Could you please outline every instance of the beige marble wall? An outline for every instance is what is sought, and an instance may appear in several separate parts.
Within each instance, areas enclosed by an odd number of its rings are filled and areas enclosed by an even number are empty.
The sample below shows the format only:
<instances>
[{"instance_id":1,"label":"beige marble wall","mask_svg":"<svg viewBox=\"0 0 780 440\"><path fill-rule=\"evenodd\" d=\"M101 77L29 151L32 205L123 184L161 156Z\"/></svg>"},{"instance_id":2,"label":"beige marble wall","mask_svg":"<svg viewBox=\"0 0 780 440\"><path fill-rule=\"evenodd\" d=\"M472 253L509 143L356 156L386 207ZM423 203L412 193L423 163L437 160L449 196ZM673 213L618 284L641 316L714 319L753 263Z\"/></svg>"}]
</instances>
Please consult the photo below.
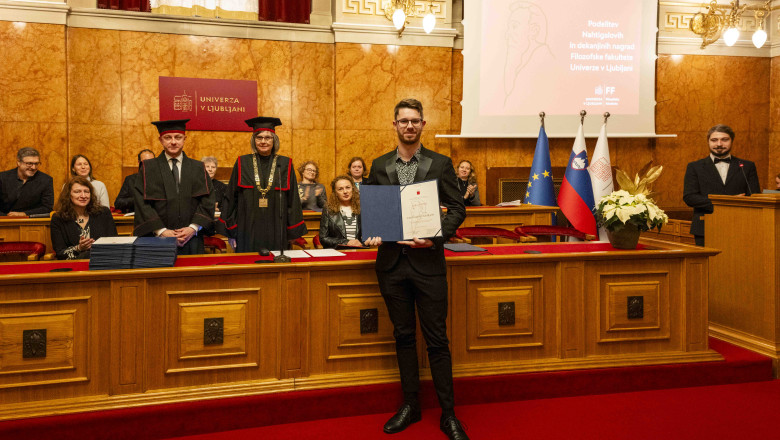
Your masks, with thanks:
<instances>
[{"instance_id":1,"label":"beige marble wall","mask_svg":"<svg viewBox=\"0 0 780 440\"><path fill-rule=\"evenodd\" d=\"M121 184L121 166L134 166L137 152L144 147L160 151L152 121L158 119L158 76L171 76L255 80L258 84L258 114L281 117L284 125L279 130L283 153L293 157L296 165L310 158L321 164L321 181L327 185L334 175L344 173L348 158L361 155L368 161L393 148L392 109L399 99L415 96L424 103L427 123L423 144L458 160L469 159L474 163L483 188L487 167L530 166L536 140L482 139L454 140L434 138L436 134L460 132L463 59L460 51L438 47L396 46L343 43L327 44L223 38L93 29L0 22L0 53L6 55L0 67L0 154L5 168L13 167L15 150L24 145L36 145L43 151L44 171L55 176L55 188L66 180L69 156L81 152L92 159L96 177L105 182L113 199ZM614 165L634 171L651 159L667 168L656 187L661 194L658 202L667 207L682 207L682 179L687 162L706 155L705 132L713 123L727 123L737 131L735 154L758 163L762 184L779 171L777 149L770 148L780 136L780 106L769 90L780 90L780 61L763 58L710 56L659 56L657 67L657 133L678 133L677 139L612 139L609 144ZM248 133L190 132L185 150L192 157L215 155L228 168L238 155L248 152ZM551 139L552 165L565 166L572 144L572 139Z\"/></svg>"},{"instance_id":2,"label":"beige marble wall","mask_svg":"<svg viewBox=\"0 0 780 440\"><path fill-rule=\"evenodd\" d=\"M30 146L41 151L41 170L61 181L65 178L68 166L67 145L68 133L67 120L66 53L64 27L59 25L8 22L0 20L0 53L2 57L0 64L0 168L5 169L16 167L16 153L19 148Z\"/></svg>"}]
</instances>

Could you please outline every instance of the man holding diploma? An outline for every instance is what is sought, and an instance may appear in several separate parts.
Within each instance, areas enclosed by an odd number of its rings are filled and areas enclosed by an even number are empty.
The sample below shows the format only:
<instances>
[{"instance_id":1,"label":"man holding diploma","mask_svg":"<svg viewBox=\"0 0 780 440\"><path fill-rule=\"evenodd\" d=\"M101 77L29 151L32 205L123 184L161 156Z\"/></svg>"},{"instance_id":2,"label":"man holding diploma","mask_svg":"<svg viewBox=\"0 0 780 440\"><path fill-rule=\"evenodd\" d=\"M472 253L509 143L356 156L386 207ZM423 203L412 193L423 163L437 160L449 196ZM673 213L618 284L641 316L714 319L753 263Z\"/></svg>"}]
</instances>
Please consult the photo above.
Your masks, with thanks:
<instances>
[{"instance_id":1,"label":"man holding diploma","mask_svg":"<svg viewBox=\"0 0 780 440\"><path fill-rule=\"evenodd\" d=\"M379 286L393 324L403 395L403 403L398 411L384 426L385 433L397 433L421 419L421 410L418 398L419 386L419 372L416 343L415 303L426 343L432 377L442 411L440 428L451 440L469 439L455 416L451 357L446 330L446 322L448 303L444 243L454 234L466 215L463 200L458 191L456 176L451 159L422 147L420 139L425 123L422 104L414 99L404 99L395 106L393 123L398 137L398 148L374 160L366 185L406 185L416 182L437 179L440 203L447 208L447 214L442 220L442 237L416 238L412 240L383 243L381 237L369 237L365 243L374 246L379 245L375 267Z\"/></svg>"}]
</instances>

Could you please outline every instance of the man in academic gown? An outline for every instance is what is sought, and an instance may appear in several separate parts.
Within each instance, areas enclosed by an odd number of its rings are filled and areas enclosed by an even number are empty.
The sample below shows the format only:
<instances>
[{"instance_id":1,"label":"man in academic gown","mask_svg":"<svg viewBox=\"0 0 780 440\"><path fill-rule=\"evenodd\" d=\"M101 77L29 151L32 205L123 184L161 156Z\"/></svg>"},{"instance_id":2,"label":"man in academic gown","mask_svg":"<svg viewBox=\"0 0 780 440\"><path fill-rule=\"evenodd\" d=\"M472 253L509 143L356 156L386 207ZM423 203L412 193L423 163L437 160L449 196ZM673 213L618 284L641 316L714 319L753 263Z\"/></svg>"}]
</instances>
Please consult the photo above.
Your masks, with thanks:
<instances>
[{"instance_id":1,"label":"man in academic gown","mask_svg":"<svg viewBox=\"0 0 780 440\"><path fill-rule=\"evenodd\" d=\"M734 131L726 125L716 125L709 130L708 139L710 155L700 160L689 163L685 172L683 201L694 210L690 231L694 237L696 245L704 246L705 227L704 222L704 214L711 214L714 210L713 203L708 199L708 194L731 195L750 195L761 191L755 164L751 161L740 159L731 155L732 144L734 139Z\"/></svg>"},{"instance_id":2,"label":"man in academic gown","mask_svg":"<svg viewBox=\"0 0 780 440\"><path fill-rule=\"evenodd\" d=\"M138 176L137 172L127 176L124 180L121 189L114 202L114 207L124 213L134 212L134 208L133 193L132 189ZM143 160L152 159L155 157L154 152L148 149L145 149L138 153L138 161L139 169Z\"/></svg>"},{"instance_id":3,"label":"man in academic gown","mask_svg":"<svg viewBox=\"0 0 780 440\"><path fill-rule=\"evenodd\" d=\"M254 153L240 156L234 165L226 193L220 219L225 225L231 238L236 239L236 252L257 252L262 249L273 250L288 249L290 241L297 239L308 232L304 221L292 159L277 154L279 149L279 139L275 132L275 127L281 125L279 118L257 117L245 121L254 131L249 145Z\"/></svg>"},{"instance_id":4,"label":"man in academic gown","mask_svg":"<svg viewBox=\"0 0 780 440\"><path fill-rule=\"evenodd\" d=\"M179 245L179 254L197 254L204 253L203 235L199 231L210 224L213 220L215 205L214 191L209 177L202 162L188 158L183 151L184 143L186 139L186 124L187 120L154 121L160 135L159 139L164 149L159 157L142 161L133 191L135 209L134 226L134 236L147 236L176 237Z\"/></svg>"},{"instance_id":5,"label":"man in academic gown","mask_svg":"<svg viewBox=\"0 0 780 440\"><path fill-rule=\"evenodd\" d=\"M421 419L421 408L418 396L420 385L417 351L415 308L426 343L431 374L441 408L440 428L450 440L469 440L467 435L455 415L451 356L446 328L448 301L447 272L443 245L455 232L466 216L463 198L458 191L456 175L450 158L422 147L420 139L425 124L422 104L414 99L404 99L395 106L393 123L398 139L397 148L374 160L366 185L402 185L429 180L437 180L439 200L448 210L441 222L443 236L394 242L382 242L381 237L368 237L365 242L370 246L379 245L375 268L380 290L393 326L403 394L403 404L384 426L384 432L391 434L401 431Z\"/></svg>"},{"instance_id":6,"label":"man in academic gown","mask_svg":"<svg viewBox=\"0 0 780 440\"><path fill-rule=\"evenodd\" d=\"M38 171L40 164L40 154L33 147L23 147L17 153L17 167L0 173L0 216L27 216L37 214L47 214L52 211L54 202L53 185L53 179L45 173Z\"/></svg>"}]
</instances>

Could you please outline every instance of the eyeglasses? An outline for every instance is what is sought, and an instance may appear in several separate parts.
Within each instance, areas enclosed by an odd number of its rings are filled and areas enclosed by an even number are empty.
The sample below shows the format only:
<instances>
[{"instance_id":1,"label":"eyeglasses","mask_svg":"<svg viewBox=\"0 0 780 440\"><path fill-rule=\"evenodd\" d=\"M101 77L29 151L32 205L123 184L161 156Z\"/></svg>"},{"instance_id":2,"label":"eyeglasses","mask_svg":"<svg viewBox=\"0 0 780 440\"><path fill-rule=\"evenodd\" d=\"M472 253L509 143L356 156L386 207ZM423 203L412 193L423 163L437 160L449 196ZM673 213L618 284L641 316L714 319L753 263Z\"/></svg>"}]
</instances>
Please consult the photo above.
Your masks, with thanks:
<instances>
[{"instance_id":1,"label":"eyeglasses","mask_svg":"<svg viewBox=\"0 0 780 440\"><path fill-rule=\"evenodd\" d=\"M315 169L309 168L305 168L304 171L308 172L312 172L316 173L318 171Z\"/></svg>"},{"instance_id":2,"label":"eyeglasses","mask_svg":"<svg viewBox=\"0 0 780 440\"><path fill-rule=\"evenodd\" d=\"M21 163L25 166L29 168L38 167L40 164L40 162L30 162L22 161Z\"/></svg>"},{"instance_id":3,"label":"eyeglasses","mask_svg":"<svg viewBox=\"0 0 780 440\"><path fill-rule=\"evenodd\" d=\"M423 120L421 119L410 119L412 120L406 119L400 119L402 120L397 120L396 123L403 127L407 127L410 123L414 126L420 126Z\"/></svg>"},{"instance_id":4,"label":"eyeglasses","mask_svg":"<svg viewBox=\"0 0 780 440\"><path fill-rule=\"evenodd\" d=\"M271 136L257 136L255 139L262 142L273 142L274 138Z\"/></svg>"}]
</instances>

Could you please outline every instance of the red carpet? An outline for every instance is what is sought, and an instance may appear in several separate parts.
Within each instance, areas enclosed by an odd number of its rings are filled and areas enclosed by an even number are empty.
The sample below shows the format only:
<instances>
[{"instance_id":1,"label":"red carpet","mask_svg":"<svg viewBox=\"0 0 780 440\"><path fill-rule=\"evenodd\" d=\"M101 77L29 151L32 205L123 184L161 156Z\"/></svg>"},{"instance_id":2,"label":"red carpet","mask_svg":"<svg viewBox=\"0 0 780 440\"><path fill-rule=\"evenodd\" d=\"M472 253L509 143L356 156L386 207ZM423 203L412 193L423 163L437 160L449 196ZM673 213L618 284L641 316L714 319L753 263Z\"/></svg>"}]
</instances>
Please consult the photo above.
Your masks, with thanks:
<instances>
[{"instance_id":1,"label":"red carpet","mask_svg":"<svg viewBox=\"0 0 780 440\"><path fill-rule=\"evenodd\" d=\"M353 422L367 431L353 438L362 440L372 429L381 434L381 426L389 414L397 408L400 393L398 383L367 386L271 394L237 398L212 400L0 422L0 439L58 439L152 439L254 428L287 429L282 424L301 427L313 420L349 417L350 427ZM698 386L729 384L772 380L771 359L711 338L710 346L724 356L725 361L689 364L584 370L465 378L455 379L456 403L467 425L482 424L483 410L488 415L497 408L524 406L509 414L525 415L525 404L535 403L517 401ZM423 408L432 408L415 428L437 430L438 413L431 382L423 382ZM343 432L336 437L327 437L317 434L316 438L350 438ZM630 404L640 410L643 404L635 402ZM421 437L392 437L397 438L427 438L423 432ZM628 435L610 438L640 438ZM494 405L501 402L514 402L506 405ZM278 438L259 435L255 438ZM476 411L474 418L467 411ZM763 383L759 387L775 384ZM333 421L323 420L326 425ZM489 430L490 426L479 427Z\"/></svg>"},{"instance_id":2,"label":"red carpet","mask_svg":"<svg viewBox=\"0 0 780 440\"><path fill-rule=\"evenodd\" d=\"M580 440L629 439L633 440L760 439L775 439L779 437L780 381L740 384L576 397L461 406L456 409L472 440L521 439L575 439ZM392 413L306 422L176 438L176 440L229 440L270 439L333 440L340 439L381 440L446 439L438 428L439 410L432 409L424 411L423 420L401 433L390 436L381 432L381 427Z\"/></svg>"}]
</instances>

